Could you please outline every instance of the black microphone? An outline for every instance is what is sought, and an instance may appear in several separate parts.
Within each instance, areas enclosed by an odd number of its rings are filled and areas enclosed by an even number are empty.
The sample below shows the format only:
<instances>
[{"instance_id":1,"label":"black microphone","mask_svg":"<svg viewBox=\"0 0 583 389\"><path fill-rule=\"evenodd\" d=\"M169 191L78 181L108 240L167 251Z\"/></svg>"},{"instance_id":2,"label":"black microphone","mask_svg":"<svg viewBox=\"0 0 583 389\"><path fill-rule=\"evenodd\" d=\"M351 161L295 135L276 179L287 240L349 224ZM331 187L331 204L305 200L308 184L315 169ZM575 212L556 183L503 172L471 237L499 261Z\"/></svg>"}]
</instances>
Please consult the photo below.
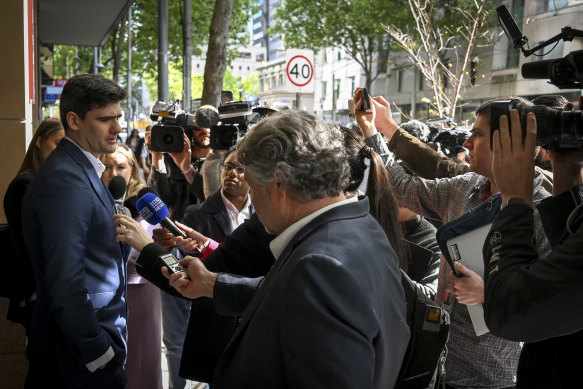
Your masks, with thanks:
<instances>
[{"instance_id":1,"label":"black microphone","mask_svg":"<svg viewBox=\"0 0 583 389\"><path fill-rule=\"evenodd\" d=\"M121 176L114 176L110 182L108 188L113 197L115 201L114 206L114 213L129 216L131 216L131 211L126 207L122 204L122 200L125 195L127 186L126 180Z\"/></svg>"},{"instance_id":2,"label":"black microphone","mask_svg":"<svg viewBox=\"0 0 583 389\"><path fill-rule=\"evenodd\" d=\"M138 195L134 195L129 197L125 199L123 205L130 210L132 218L136 219L140 216L136 208L136 203L138 199Z\"/></svg>"},{"instance_id":3,"label":"black microphone","mask_svg":"<svg viewBox=\"0 0 583 389\"><path fill-rule=\"evenodd\" d=\"M521 69L522 77L528 79L550 79L551 77L550 71L552 66L556 61L556 59L551 59L549 60L544 60L527 63L523 64Z\"/></svg>"},{"instance_id":4,"label":"black microphone","mask_svg":"<svg viewBox=\"0 0 583 389\"><path fill-rule=\"evenodd\" d=\"M121 202L126 192L127 187L127 183L123 176L114 176L111 180L109 184L108 188L113 197L116 202Z\"/></svg>"},{"instance_id":5,"label":"black microphone","mask_svg":"<svg viewBox=\"0 0 583 389\"><path fill-rule=\"evenodd\" d=\"M147 186L139 190L138 195L137 194L138 199L142 197L147 193L151 193L159 197L160 197L156 190L151 187L147 187Z\"/></svg>"}]
</instances>

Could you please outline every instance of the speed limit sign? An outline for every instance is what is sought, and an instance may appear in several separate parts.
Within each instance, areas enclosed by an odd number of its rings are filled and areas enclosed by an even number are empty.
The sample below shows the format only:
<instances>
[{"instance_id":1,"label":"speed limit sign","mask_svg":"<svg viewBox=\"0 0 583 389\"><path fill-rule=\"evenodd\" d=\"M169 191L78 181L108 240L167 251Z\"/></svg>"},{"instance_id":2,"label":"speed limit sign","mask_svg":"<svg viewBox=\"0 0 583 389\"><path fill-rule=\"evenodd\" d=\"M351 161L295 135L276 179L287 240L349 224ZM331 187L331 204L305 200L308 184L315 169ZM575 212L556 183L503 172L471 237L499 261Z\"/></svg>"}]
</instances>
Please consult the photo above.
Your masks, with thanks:
<instances>
[{"instance_id":1,"label":"speed limit sign","mask_svg":"<svg viewBox=\"0 0 583 389\"><path fill-rule=\"evenodd\" d=\"M286 50L286 67L287 89L292 91L301 92L313 92L314 86L314 56L312 51L308 50Z\"/></svg>"}]
</instances>

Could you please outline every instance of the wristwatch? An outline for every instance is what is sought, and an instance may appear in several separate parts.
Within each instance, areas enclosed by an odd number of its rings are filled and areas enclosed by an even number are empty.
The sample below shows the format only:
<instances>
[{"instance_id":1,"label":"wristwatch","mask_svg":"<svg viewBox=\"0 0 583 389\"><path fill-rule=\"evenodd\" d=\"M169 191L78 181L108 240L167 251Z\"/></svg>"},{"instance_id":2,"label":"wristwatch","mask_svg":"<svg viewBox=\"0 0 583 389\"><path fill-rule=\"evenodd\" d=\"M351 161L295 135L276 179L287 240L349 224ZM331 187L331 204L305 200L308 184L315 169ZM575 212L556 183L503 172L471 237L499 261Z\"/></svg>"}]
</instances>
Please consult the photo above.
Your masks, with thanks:
<instances>
[{"instance_id":1,"label":"wristwatch","mask_svg":"<svg viewBox=\"0 0 583 389\"><path fill-rule=\"evenodd\" d=\"M502 202L500 210L506 207L508 205L518 204L522 205L526 205L530 207L532 207L531 204L527 203L523 198L514 197Z\"/></svg>"}]
</instances>

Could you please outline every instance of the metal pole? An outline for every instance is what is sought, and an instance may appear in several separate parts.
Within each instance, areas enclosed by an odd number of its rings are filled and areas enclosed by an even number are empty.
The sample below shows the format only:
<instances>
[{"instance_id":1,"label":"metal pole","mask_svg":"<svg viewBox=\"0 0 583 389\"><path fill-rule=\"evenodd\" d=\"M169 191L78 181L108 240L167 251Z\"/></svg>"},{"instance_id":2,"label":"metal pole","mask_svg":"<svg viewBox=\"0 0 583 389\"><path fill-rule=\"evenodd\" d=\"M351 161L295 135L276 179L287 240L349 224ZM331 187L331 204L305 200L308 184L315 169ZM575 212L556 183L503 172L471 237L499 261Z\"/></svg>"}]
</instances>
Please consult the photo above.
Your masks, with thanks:
<instances>
[{"instance_id":1,"label":"metal pole","mask_svg":"<svg viewBox=\"0 0 583 389\"><path fill-rule=\"evenodd\" d=\"M413 67L413 81L412 85L411 106L411 110L410 117L411 119L415 119L416 115L416 102L417 96L416 92L418 85L418 69L415 67Z\"/></svg>"},{"instance_id":2,"label":"metal pole","mask_svg":"<svg viewBox=\"0 0 583 389\"><path fill-rule=\"evenodd\" d=\"M335 121L336 119L336 101L335 82L335 75L333 72L332 77L332 121Z\"/></svg>"},{"instance_id":3,"label":"metal pole","mask_svg":"<svg viewBox=\"0 0 583 389\"><path fill-rule=\"evenodd\" d=\"M168 0L158 0L158 99L168 101L169 99L168 74Z\"/></svg>"},{"instance_id":4,"label":"metal pole","mask_svg":"<svg viewBox=\"0 0 583 389\"><path fill-rule=\"evenodd\" d=\"M183 31L183 85L183 109L187 112L191 113L191 105L192 101L191 94L191 79L192 57L192 0L184 0Z\"/></svg>"},{"instance_id":5,"label":"metal pole","mask_svg":"<svg viewBox=\"0 0 583 389\"><path fill-rule=\"evenodd\" d=\"M97 74L98 72L97 66L98 60L98 50L97 46L94 46L93 51L94 51L93 64L93 74Z\"/></svg>"},{"instance_id":6,"label":"metal pole","mask_svg":"<svg viewBox=\"0 0 583 389\"><path fill-rule=\"evenodd\" d=\"M131 123L133 118L132 105L132 54L131 56L132 48L131 30L132 26L132 10L130 5L128 12L128 48L127 81L127 130L126 128L128 136L131 132Z\"/></svg>"}]
</instances>

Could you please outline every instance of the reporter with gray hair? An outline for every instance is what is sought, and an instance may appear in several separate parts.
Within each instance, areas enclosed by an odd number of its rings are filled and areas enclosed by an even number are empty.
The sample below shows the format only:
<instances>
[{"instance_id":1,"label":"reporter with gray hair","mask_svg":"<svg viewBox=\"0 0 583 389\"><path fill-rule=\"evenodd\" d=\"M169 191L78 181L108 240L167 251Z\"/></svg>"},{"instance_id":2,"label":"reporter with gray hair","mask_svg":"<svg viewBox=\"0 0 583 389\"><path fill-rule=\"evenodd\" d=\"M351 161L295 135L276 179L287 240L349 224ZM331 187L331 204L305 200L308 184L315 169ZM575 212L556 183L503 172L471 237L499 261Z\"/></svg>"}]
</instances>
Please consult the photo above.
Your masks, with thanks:
<instances>
[{"instance_id":1,"label":"reporter with gray hair","mask_svg":"<svg viewBox=\"0 0 583 389\"><path fill-rule=\"evenodd\" d=\"M197 258L188 257L180 262L187 270L190 280L178 274L168 275L171 285L187 298L212 297L217 313L242 316L241 322L217 365L212 386L216 388L279 387L342 387L385 388L394 386L409 339L409 331L405 318L406 308L397 259L383 230L369 213L368 198L347 197L344 193L350 174L343 137L338 129L307 113L290 111L275 114L261 121L238 144L240 162L245 166L245 177L252 189L252 202L265 229L277 237L269 245L276 262L266 276L252 279L208 271Z\"/></svg>"}]
</instances>

